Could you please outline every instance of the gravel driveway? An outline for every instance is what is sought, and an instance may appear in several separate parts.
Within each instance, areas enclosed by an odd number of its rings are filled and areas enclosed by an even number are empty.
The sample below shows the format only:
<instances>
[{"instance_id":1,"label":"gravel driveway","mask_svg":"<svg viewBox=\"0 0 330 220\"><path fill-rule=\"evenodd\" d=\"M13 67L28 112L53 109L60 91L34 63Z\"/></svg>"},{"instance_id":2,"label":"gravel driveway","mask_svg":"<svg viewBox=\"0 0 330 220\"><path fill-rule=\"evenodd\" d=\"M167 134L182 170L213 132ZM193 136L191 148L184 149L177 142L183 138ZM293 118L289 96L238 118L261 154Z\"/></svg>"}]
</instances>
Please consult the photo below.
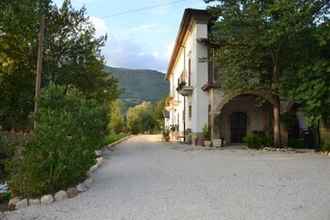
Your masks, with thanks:
<instances>
[{"instance_id":1,"label":"gravel driveway","mask_svg":"<svg viewBox=\"0 0 330 220\"><path fill-rule=\"evenodd\" d=\"M75 198L39 208L31 208L11 213L7 219L42 220L136 220L170 220L174 219L183 220L202 220L206 219L225 220L330 220L330 159L316 154L308 153L302 154L267 152L260 152L227 148L223 150L194 150L190 147L182 145L171 145L158 142L160 136L137 136L119 145L115 151L106 153L106 159L104 165L93 174L95 181L91 189Z\"/></svg>"}]
</instances>

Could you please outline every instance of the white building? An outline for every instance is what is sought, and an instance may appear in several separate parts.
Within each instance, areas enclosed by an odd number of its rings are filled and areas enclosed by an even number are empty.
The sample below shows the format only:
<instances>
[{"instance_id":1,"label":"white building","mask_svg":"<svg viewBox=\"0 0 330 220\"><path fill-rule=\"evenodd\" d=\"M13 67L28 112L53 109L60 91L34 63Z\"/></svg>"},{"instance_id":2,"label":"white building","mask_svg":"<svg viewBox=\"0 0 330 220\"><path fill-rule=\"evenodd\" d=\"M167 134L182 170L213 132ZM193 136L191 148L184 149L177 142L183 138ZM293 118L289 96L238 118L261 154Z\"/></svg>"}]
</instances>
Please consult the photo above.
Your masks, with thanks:
<instances>
[{"instance_id":1,"label":"white building","mask_svg":"<svg viewBox=\"0 0 330 220\"><path fill-rule=\"evenodd\" d=\"M210 138L214 145L220 145L220 143L241 143L246 135L253 132L262 132L268 135L272 135L273 129L272 102L274 103L273 95L263 91L248 91L236 93L225 94L221 87L221 72L213 60L213 56L217 48L213 45L209 43L208 39L210 26L213 20L206 10L186 9L184 13L174 49L170 61L167 74L166 79L170 81L170 93L166 108L168 112L165 126L171 130L171 139L196 144L202 144L203 140L203 128L208 127ZM297 124L294 128L286 129L285 126L281 126L282 140L285 144L289 136L299 134L299 122L297 118ZM281 104L283 112L296 112L298 108L293 104L284 100ZM258 103L260 97L267 101L262 104Z\"/></svg>"},{"instance_id":2,"label":"white building","mask_svg":"<svg viewBox=\"0 0 330 220\"><path fill-rule=\"evenodd\" d=\"M200 40L208 38L208 24L210 17L205 10L186 9L184 15L177 38L176 43L170 62L166 78L170 81L170 102L166 109L170 112L166 127L176 127L176 138L183 139L185 129L195 134L202 133L203 127L208 125L208 109L209 103L208 94L201 89L208 80L208 47L199 41Z\"/></svg>"}]
</instances>

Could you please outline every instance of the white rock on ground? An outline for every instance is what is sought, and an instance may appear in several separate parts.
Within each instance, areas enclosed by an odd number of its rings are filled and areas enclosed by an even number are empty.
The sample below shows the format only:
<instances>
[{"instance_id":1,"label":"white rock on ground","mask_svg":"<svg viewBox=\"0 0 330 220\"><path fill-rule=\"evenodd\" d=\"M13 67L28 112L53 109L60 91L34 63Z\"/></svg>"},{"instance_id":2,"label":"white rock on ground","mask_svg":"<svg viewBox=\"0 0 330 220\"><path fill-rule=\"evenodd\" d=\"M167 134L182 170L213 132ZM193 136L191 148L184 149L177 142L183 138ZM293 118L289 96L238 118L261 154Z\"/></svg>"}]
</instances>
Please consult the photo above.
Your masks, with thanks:
<instances>
[{"instance_id":1,"label":"white rock on ground","mask_svg":"<svg viewBox=\"0 0 330 220\"><path fill-rule=\"evenodd\" d=\"M102 151L100 150L96 150L95 153L97 157L101 157L102 155Z\"/></svg>"},{"instance_id":2,"label":"white rock on ground","mask_svg":"<svg viewBox=\"0 0 330 220\"><path fill-rule=\"evenodd\" d=\"M90 175L98 169L98 165L96 164L94 165L89 169L88 174L89 175Z\"/></svg>"},{"instance_id":3,"label":"white rock on ground","mask_svg":"<svg viewBox=\"0 0 330 220\"><path fill-rule=\"evenodd\" d=\"M67 190L67 194L69 198L73 198L77 196L79 193L79 191L74 187L69 188Z\"/></svg>"},{"instance_id":4,"label":"white rock on ground","mask_svg":"<svg viewBox=\"0 0 330 220\"><path fill-rule=\"evenodd\" d=\"M42 205L46 205L50 204L54 202L54 199L52 195L45 195L41 197L41 203Z\"/></svg>"},{"instance_id":5,"label":"white rock on ground","mask_svg":"<svg viewBox=\"0 0 330 220\"><path fill-rule=\"evenodd\" d=\"M37 206L41 204L41 203L40 199L30 199L29 201L29 205L32 206Z\"/></svg>"},{"instance_id":6,"label":"white rock on ground","mask_svg":"<svg viewBox=\"0 0 330 220\"><path fill-rule=\"evenodd\" d=\"M84 183L81 183L77 185L76 188L79 192L85 192L89 189L88 188Z\"/></svg>"},{"instance_id":7,"label":"white rock on ground","mask_svg":"<svg viewBox=\"0 0 330 220\"><path fill-rule=\"evenodd\" d=\"M190 146L175 144L160 143L160 137L154 136L137 136L119 145L114 152L104 154L105 159L102 167L93 174L94 183L90 190L74 198L55 203L49 206L33 207L10 213L8 220L154 220L217 220L221 219L234 220L329 220L330 214L330 168L330 159L314 153L297 154L293 153L253 151L234 149L230 147L219 150L195 150Z\"/></svg>"},{"instance_id":8,"label":"white rock on ground","mask_svg":"<svg viewBox=\"0 0 330 220\"><path fill-rule=\"evenodd\" d=\"M97 160L97 165L98 167L101 166L104 160L104 158L103 157L99 157L95 160Z\"/></svg>"},{"instance_id":9,"label":"white rock on ground","mask_svg":"<svg viewBox=\"0 0 330 220\"><path fill-rule=\"evenodd\" d=\"M60 190L62 191L57 192L54 196L55 200L57 201L61 201L68 198L68 195L66 191Z\"/></svg>"},{"instance_id":10,"label":"white rock on ground","mask_svg":"<svg viewBox=\"0 0 330 220\"><path fill-rule=\"evenodd\" d=\"M26 199L25 199L18 201L16 204L16 208L17 210L27 208L28 206L28 200Z\"/></svg>"},{"instance_id":11,"label":"white rock on ground","mask_svg":"<svg viewBox=\"0 0 330 220\"><path fill-rule=\"evenodd\" d=\"M91 187L93 183L93 179L91 177L87 179L82 183L87 187L90 188Z\"/></svg>"}]
</instances>

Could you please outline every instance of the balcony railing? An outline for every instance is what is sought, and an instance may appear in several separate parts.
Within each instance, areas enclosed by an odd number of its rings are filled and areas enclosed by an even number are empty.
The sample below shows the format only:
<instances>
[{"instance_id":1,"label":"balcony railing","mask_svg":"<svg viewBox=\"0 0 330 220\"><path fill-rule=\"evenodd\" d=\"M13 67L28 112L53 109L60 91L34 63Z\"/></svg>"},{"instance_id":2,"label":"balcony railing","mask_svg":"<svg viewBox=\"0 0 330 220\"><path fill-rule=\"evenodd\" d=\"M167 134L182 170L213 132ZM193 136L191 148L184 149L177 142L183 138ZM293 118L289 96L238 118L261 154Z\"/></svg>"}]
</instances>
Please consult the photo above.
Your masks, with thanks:
<instances>
[{"instance_id":1,"label":"balcony railing","mask_svg":"<svg viewBox=\"0 0 330 220\"><path fill-rule=\"evenodd\" d=\"M193 87L188 85L187 82L183 81L180 81L177 88L177 92L179 93L183 96L191 96L193 92Z\"/></svg>"}]
</instances>

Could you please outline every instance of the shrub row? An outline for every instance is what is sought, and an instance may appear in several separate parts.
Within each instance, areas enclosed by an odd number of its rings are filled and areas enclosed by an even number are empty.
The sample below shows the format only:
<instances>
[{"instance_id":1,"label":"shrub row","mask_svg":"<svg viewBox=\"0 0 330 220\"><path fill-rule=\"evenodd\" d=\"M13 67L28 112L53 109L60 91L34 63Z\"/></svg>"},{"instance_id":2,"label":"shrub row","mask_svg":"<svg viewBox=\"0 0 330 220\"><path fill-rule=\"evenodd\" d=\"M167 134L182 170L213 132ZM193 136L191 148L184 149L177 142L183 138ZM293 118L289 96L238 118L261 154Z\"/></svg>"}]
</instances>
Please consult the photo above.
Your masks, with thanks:
<instances>
[{"instance_id":1,"label":"shrub row","mask_svg":"<svg viewBox=\"0 0 330 220\"><path fill-rule=\"evenodd\" d=\"M264 132L255 131L249 134L244 138L244 142L248 145L249 148L256 149L260 149L264 147L268 147L272 146L273 142L271 137L267 136Z\"/></svg>"},{"instance_id":2,"label":"shrub row","mask_svg":"<svg viewBox=\"0 0 330 220\"><path fill-rule=\"evenodd\" d=\"M22 156L17 160L13 160L9 165L11 176L9 183L11 191L17 196L28 198L34 197L49 193L54 193L59 190L75 185L85 177L88 170L95 162L95 150L101 147L104 142L105 130L107 124L105 110L96 100L88 99L79 91L72 87L68 88L59 86L51 85L47 90L43 91L42 96L39 101L39 110L36 117L37 121L37 127L33 135L32 141L25 146Z\"/></svg>"}]
</instances>

